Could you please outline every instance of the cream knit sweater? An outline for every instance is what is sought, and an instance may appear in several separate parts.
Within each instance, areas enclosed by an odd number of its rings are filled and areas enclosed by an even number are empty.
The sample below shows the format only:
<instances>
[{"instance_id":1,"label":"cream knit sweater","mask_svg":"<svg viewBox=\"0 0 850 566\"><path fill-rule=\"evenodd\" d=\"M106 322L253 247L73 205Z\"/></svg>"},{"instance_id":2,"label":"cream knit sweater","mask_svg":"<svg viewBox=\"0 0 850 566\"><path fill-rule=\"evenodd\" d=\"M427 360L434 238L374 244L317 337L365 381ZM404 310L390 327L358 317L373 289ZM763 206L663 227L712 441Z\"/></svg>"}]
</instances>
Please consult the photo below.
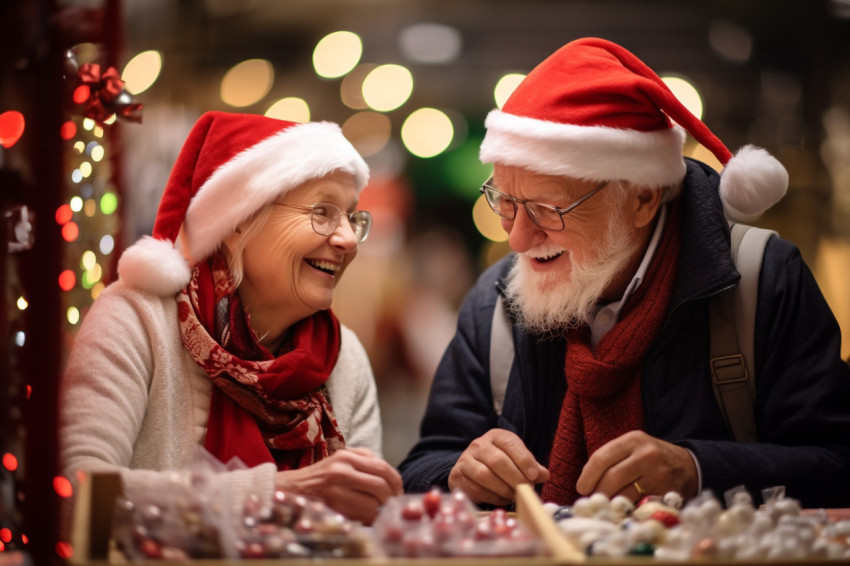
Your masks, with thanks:
<instances>
[{"instance_id":1,"label":"cream knit sweater","mask_svg":"<svg viewBox=\"0 0 850 566\"><path fill-rule=\"evenodd\" d=\"M203 442L210 401L211 382L183 347L178 325L176 302L173 297L158 297L141 293L126 286L119 280L102 292L91 308L77 334L67 365L62 386L59 440L61 460L66 476L73 479L75 470L120 472L126 493L130 496L167 470L185 469L193 460L197 446ZM343 326L339 359L327 383L330 400L347 446L368 448L381 456L381 425L374 377L366 353L353 331ZM229 472L223 475L236 503L248 492L272 494L274 485L275 465L265 464L253 468Z\"/></svg>"}]
</instances>

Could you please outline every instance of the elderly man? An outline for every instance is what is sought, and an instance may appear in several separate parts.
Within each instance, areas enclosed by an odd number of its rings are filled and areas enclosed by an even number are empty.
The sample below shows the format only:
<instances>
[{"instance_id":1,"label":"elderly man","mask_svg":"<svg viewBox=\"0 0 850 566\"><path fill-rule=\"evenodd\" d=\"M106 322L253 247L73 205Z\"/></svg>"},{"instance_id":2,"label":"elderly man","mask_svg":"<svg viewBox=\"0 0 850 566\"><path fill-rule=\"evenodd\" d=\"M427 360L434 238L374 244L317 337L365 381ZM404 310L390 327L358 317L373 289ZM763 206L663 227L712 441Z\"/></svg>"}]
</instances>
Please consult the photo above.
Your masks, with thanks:
<instances>
[{"instance_id":1,"label":"elderly man","mask_svg":"<svg viewBox=\"0 0 850 566\"><path fill-rule=\"evenodd\" d=\"M776 236L768 240L762 265L754 337L756 396L753 406L758 442L735 442L714 396L709 360L709 298L737 284L740 277L730 253L729 220L753 220L784 194L789 179L783 167L765 151L746 145L734 157L703 123L686 110L653 71L621 46L590 37L566 44L531 72L501 109L490 113L480 158L493 166L493 175L481 189L509 236L512 253L483 274L461 308L457 332L437 370L419 440L400 467L407 491L424 491L433 485L465 491L476 503L510 505L518 483L536 483L544 500L567 504L594 492L632 497L676 491L687 499L708 488L718 495L743 484L757 499L762 489L782 485L806 506L850 507L850 368L839 358L840 330L796 246ZM491 383L490 351L494 309L503 309L511 324L508 338L515 350L501 410L495 406ZM725 164L722 175L702 163L682 157L683 128Z\"/></svg>"}]
</instances>

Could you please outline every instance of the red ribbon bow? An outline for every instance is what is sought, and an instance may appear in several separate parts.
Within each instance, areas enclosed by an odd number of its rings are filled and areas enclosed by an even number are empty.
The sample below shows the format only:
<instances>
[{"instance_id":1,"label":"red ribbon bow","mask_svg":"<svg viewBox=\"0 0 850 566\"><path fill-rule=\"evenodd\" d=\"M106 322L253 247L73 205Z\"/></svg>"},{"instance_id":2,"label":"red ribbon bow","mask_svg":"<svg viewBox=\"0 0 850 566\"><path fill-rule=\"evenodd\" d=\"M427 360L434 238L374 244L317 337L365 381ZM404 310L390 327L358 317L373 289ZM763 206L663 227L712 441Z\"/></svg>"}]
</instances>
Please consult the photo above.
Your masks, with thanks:
<instances>
[{"instance_id":1,"label":"red ribbon bow","mask_svg":"<svg viewBox=\"0 0 850 566\"><path fill-rule=\"evenodd\" d=\"M85 63L79 67L77 75L81 84L89 87L89 94L85 104L84 115L99 122L106 122L113 113L130 121L141 123L141 114L142 104L133 102L132 95L124 90L124 83L115 67L109 67L105 72L101 73L100 65L95 63Z\"/></svg>"}]
</instances>

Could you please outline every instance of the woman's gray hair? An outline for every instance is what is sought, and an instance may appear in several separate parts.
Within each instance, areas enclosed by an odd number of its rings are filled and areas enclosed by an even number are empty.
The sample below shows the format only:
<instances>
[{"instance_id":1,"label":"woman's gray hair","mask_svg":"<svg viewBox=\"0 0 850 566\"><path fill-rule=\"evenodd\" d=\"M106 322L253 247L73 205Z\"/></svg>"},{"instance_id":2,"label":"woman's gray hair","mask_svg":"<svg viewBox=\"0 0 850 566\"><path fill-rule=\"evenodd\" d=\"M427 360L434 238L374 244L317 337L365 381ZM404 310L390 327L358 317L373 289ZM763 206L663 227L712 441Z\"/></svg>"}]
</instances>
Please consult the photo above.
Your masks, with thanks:
<instances>
[{"instance_id":1,"label":"woman's gray hair","mask_svg":"<svg viewBox=\"0 0 850 566\"><path fill-rule=\"evenodd\" d=\"M259 209L237 227L234 233L223 242L221 249L227 263L231 276L236 287L240 285L244 274L243 257L243 252L247 244L265 225L269 217L273 205L269 203Z\"/></svg>"}]
</instances>

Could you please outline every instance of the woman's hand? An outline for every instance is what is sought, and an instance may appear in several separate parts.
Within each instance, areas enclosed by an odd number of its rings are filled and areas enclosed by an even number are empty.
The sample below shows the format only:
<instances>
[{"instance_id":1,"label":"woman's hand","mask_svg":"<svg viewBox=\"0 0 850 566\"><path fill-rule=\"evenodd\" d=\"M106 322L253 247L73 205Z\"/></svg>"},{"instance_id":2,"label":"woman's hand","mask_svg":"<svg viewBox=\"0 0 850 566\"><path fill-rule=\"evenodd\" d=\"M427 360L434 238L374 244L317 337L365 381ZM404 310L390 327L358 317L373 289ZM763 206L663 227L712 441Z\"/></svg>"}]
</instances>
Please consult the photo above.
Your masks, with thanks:
<instances>
[{"instance_id":1,"label":"woman's hand","mask_svg":"<svg viewBox=\"0 0 850 566\"><path fill-rule=\"evenodd\" d=\"M402 480L395 468L365 448L351 448L337 451L327 458L304 468L278 472L275 482L278 489L320 499L333 509L351 519L360 521L369 526L377 516L381 505L389 498L403 493Z\"/></svg>"}]
</instances>

